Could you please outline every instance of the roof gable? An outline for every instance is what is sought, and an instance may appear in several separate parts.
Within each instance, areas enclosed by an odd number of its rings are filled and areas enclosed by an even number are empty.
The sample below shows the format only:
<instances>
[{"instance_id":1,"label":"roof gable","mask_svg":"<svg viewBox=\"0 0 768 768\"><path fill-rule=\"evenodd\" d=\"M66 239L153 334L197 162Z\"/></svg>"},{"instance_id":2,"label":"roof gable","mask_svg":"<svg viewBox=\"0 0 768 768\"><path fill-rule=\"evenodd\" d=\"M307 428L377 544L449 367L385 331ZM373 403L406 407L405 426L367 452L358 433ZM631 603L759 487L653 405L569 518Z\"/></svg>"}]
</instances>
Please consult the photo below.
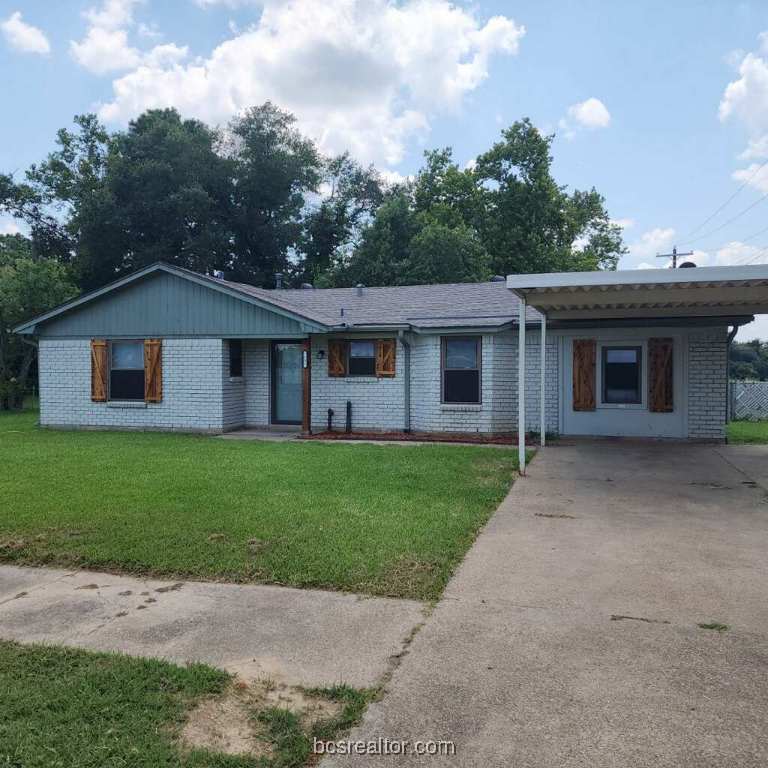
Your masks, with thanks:
<instances>
[{"instance_id":1,"label":"roof gable","mask_svg":"<svg viewBox=\"0 0 768 768\"><path fill-rule=\"evenodd\" d=\"M17 333L36 333L44 337L89 335L126 337L159 334L167 336L201 335L264 337L304 335L324 330L324 326L300 313L287 310L201 275L164 264L158 263L103 288L80 297L15 328Z\"/></svg>"}]
</instances>

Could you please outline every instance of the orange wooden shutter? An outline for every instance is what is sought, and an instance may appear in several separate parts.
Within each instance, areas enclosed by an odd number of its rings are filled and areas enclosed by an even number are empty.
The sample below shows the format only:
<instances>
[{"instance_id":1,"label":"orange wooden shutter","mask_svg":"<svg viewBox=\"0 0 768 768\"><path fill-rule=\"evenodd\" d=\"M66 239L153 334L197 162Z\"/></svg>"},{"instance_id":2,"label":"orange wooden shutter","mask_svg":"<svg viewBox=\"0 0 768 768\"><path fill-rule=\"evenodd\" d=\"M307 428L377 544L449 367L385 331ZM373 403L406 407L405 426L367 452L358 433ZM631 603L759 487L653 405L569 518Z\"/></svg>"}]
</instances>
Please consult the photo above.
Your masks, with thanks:
<instances>
[{"instance_id":1,"label":"orange wooden shutter","mask_svg":"<svg viewBox=\"0 0 768 768\"><path fill-rule=\"evenodd\" d=\"M393 339L383 339L377 341L376 354L376 375L380 377L394 377L396 374L396 341Z\"/></svg>"},{"instance_id":2,"label":"orange wooden shutter","mask_svg":"<svg viewBox=\"0 0 768 768\"><path fill-rule=\"evenodd\" d=\"M345 377L347 372L346 353L346 342L342 340L330 340L328 343L328 375L331 377Z\"/></svg>"},{"instance_id":3,"label":"orange wooden shutter","mask_svg":"<svg viewBox=\"0 0 768 768\"><path fill-rule=\"evenodd\" d=\"M159 403L162 399L162 342L158 339L145 339L144 344L145 402Z\"/></svg>"},{"instance_id":4,"label":"orange wooden shutter","mask_svg":"<svg viewBox=\"0 0 768 768\"><path fill-rule=\"evenodd\" d=\"M95 402L105 402L107 398L108 384L107 386L108 366L108 344L106 340L94 339L91 342L91 399Z\"/></svg>"},{"instance_id":5,"label":"orange wooden shutter","mask_svg":"<svg viewBox=\"0 0 768 768\"><path fill-rule=\"evenodd\" d=\"M650 338L648 346L649 370L649 410L653 412L672 412L674 408L673 387L673 338Z\"/></svg>"},{"instance_id":6,"label":"orange wooden shutter","mask_svg":"<svg viewBox=\"0 0 768 768\"><path fill-rule=\"evenodd\" d=\"M596 343L594 339L575 339L573 343L573 411L595 411L596 403L595 383L596 379Z\"/></svg>"}]
</instances>

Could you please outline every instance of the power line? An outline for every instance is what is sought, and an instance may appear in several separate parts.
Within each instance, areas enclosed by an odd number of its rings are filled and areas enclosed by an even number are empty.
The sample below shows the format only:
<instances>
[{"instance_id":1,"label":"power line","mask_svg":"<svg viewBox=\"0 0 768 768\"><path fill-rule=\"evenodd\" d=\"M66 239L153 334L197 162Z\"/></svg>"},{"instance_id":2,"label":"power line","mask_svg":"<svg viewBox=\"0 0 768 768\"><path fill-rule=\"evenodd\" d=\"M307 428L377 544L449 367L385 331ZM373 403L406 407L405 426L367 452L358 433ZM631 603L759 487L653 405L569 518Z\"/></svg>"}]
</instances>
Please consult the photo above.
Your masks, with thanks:
<instances>
[{"instance_id":1,"label":"power line","mask_svg":"<svg viewBox=\"0 0 768 768\"><path fill-rule=\"evenodd\" d=\"M704 239L721 230L747 213L768 197L768 192L767 192L747 207L714 229L707 233L683 242L686 246Z\"/></svg>"},{"instance_id":2,"label":"power line","mask_svg":"<svg viewBox=\"0 0 768 768\"><path fill-rule=\"evenodd\" d=\"M713 219L747 186L768 163L767 158L720 206L693 230L686 235L686 238L690 238L702 229L708 223ZM686 240L681 241L685 244L696 241Z\"/></svg>"}]
</instances>

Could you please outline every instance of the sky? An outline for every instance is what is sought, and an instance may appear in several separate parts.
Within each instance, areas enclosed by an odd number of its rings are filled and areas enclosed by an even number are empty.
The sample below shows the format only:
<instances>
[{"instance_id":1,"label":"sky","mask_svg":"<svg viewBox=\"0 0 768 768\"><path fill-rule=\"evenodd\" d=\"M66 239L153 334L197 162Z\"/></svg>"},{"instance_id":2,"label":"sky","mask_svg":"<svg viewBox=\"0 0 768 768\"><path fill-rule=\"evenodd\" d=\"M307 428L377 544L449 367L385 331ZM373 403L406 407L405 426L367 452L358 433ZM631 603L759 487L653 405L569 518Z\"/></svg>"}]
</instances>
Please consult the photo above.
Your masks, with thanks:
<instances>
[{"instance_id":1,"label":"sky","mask_svg":"<svg viewBox=\"0 0 768 768\"><path fill-rule=\"evenodd\" d=\"M44 0L0 0L0 94L4 103L0 123L0 170L18 175L53 149L56 129L70 125L74 114L95 111L110 128L120 128L146 108L176 106L183 114L221 125L236 112L269 99L297 115L299 126L327 153L348 150L362 162L373 162L389 179L404 177L418 170L425 149L452 146L457 162L468 163L498 140L502 129L523 116L554 137L554 176L570 189L595 187L604 196L611 218L622 226L629 253L619 262L622 269L667 266L656 254L691 250L700 266L768 263L768 2L555 0L545 2L447 2L443 0ZM768 315L740 332L739 338L768 337ZM0 217L0 232L13 232L18 224Z\"/></svg>"}]
</instances>

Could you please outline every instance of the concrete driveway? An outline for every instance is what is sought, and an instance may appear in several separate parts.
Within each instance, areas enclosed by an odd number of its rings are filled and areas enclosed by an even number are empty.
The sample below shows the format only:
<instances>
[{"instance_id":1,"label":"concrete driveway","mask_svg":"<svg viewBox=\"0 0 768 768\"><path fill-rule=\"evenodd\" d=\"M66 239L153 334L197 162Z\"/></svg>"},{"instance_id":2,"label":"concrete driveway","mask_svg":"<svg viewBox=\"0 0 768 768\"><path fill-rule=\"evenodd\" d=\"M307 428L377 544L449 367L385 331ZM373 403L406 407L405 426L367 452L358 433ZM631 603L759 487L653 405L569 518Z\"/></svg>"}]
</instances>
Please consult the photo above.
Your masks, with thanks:
<instances>
[{"instance_id":1,"label":"concrete driveway","mask_svg":"<svg viewBox=\"0 0 768 768\"><path fill-rule=\"evenodd\" d=\"M351 738L407 740L409 756L327 758L323 765L430 765L564 768L569 766L606 767L764 766L768 764L768 505L765 485L768 449L600 441L554 446L540 453L480 537L389 683L387 695L372 707ZM451 740L456 754L444 758L414 756L416 740ZM730 626L723 632L698 627L712 621Z\"/></svg>"}]
</instances>

